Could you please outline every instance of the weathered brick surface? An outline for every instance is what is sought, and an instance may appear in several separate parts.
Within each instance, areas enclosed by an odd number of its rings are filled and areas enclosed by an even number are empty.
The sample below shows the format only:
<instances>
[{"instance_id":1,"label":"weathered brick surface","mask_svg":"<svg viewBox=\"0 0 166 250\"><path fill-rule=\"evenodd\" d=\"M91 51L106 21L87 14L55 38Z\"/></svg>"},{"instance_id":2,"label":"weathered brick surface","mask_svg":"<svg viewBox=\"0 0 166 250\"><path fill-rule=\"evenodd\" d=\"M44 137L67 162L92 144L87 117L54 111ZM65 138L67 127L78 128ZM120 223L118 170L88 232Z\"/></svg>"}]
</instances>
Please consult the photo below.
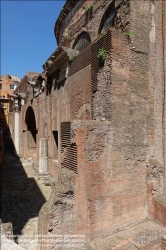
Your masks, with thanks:
<instances>
[{"instance_id":1,"label":"weathered brick surface","mask_svg":"<svg viewBox=\"0 0 166 250\"><path fill-rule=\"evenodd\" d=\"M86 31L90 34L91 38L92 42L93 41L97 38L100 31L100 27L103 15L109 6L111 1L107 0L93 0L89 1L85 1L79 2L78 3L72 11L65 19L62 24L61 27L60 34L58 28L55 32L55 36L56 34L58 44L64 43L65 39L69 35L69 31L72 31L71 38L72 38L71 42L70 47L73 47L75 40L82 31ZM121 2L121 8L118 8L118 12L120 15L123 29L128 29L129 27L129 16L130 8L129 1L117 1L116 3L116 7L120 5ZM85 7L89 6L89 5L93 4L93 9L92 16L88 17L85 12ZM65 15L59 20L60 22L64 19ZM71 21L72 18L72 23Z\"/></svg>"},{"instance_id":2,"label":"weathered brick surface","mask_svg":"<svg viewBox=\"0 0 166 250\"><path fill-rule=\"evenodd\" d=\"M161 250L165 250L166 248L166 236L164 236L162 240L162 246Z\"/></svg>"},{"instance_id":3,"label":"weathered brick surface","mask_svg":"<svg viewBox=\"0 0 166 250\"><path fill-rule=\"evenodd\" d=\"M160 195L156 196L152 197L154 198L149 197L149 216L160 224L164 226L166 226L166 199L165 195Z\"/></svg>"},{"instance_id":4,"label":"weathered brick surface","mask_svg":"<svg viewBox=\"0 0 166 250\"><path fill-rule=\"evenodd\" d=\"M77 127L76 132L76 142L78 149L78 176L76 180L76 196L81 198L77 199L78 227L78 232L83 233L86 229L89 237L100 235L105 232L105 233L116 231L119 227L123 227L145 218L146 193L143 191L146 184L144 181L144 173L139 173L139 169L135 171L135 178L130 170L122 171L121 164L124 164L124 159L119 157L117 152L114 151L113 146L114 139L111 129L111 124L104 122L83 122L72 126ZM136 175L138 182L135 182ZM80 205L84 202L84 206ZM81 220L79 215L81 215L82 220Z\"/></svg>"}]
</instances>

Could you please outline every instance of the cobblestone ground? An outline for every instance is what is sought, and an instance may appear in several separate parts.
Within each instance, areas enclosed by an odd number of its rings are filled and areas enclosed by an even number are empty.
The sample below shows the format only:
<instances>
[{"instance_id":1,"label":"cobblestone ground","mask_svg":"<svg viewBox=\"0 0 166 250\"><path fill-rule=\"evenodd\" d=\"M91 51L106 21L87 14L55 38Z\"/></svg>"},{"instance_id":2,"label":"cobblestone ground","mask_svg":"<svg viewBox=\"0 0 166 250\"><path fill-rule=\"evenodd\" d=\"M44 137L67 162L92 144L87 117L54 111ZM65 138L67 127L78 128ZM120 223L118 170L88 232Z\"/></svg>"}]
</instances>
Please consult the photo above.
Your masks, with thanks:
<instances>
[{"instance_id":1,"label":"cobblestone ground","mask_svg":"<svg viewBox=\"0 0 166 250\"><path fill-rule=\"evenodd\" d=\"M37 233L38 217L39 211L44 203L48 200L51 192L51 186L44 186L44 180L38 179L37 174L37 169L32 165L32 161L30 159L18 158L10 154L5 155L4 180L3 184L2 207L2 212L1 216L2 222L2 229L5 223L11 223L13 230L13 234L18 245L28 250L38 250Z\"/></svg>"}]
</instances>

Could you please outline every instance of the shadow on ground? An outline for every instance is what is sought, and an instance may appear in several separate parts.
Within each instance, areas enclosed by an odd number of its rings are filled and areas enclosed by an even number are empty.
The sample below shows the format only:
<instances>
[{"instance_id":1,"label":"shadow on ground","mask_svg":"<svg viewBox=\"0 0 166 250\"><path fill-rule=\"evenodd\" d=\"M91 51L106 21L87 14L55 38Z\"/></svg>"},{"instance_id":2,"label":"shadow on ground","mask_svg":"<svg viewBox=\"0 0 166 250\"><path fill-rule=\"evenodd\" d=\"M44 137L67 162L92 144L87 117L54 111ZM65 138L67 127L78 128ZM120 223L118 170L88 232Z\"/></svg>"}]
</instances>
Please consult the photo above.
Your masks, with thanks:
<instances>
[{"instance_id":1,"label":"shadow on ground","mask_svg":"<svg viewBox=\"0 0 166 250\"><path fill-rule=\"evenodd\" d=\"M39 188L34 177L33 178L34 171L28 162L29 161L23 161L14 155L13 151L11 150L6 150L5 154L4 165L3 185L2 200L2 208L1 219L3 223L11 222L13 227L13 234L18 236L22 234L22 230L28 221L30 219L38 216L40 210L42 206L46 201ZM29 168L30 176L28 177L25 170L27 168Z\"/></svg>"}]
</instances>

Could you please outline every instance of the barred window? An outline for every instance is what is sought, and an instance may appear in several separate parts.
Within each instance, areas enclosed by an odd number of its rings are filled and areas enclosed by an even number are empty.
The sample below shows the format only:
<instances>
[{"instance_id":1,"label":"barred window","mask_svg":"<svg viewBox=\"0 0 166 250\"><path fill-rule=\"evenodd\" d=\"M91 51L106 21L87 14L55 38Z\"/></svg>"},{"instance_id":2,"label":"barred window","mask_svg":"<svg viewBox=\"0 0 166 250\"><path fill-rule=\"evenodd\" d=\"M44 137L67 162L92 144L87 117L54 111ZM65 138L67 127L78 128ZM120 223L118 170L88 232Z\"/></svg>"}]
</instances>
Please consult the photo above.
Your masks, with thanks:
<instances>
[{"instance_id":1,"label":"barred window","mask_svg":"<svg viewBox=\"0 0 166 250\"><path fill-rule=\"evenodd\" d=\"M79 50L80 51L88 45L91 41L89 34L85 32L83 32L78 38L76 41L76 43L74 47L75 50Z\"/></svg>"}]
</instances>

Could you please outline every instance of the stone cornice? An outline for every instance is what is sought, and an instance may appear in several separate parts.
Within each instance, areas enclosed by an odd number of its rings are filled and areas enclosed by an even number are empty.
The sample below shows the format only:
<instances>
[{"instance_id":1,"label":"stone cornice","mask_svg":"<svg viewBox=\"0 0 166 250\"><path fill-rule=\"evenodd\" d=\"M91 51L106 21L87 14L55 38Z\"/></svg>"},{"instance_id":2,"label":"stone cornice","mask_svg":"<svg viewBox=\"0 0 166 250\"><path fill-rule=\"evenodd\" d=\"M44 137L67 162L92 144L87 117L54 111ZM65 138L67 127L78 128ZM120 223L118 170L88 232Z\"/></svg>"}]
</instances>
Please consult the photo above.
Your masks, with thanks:
<instances>
[{"instance_id":1,"label":"stone cornice","mask_svg":"<svg viewBox=\"0 0 166 250\"><path fill-rule=\"evenodd\" d=\"M59 36L61 28L62 25L65 19L71 10L76 4L79 0L67 0L62 10L61 11L59 16L55 24L54 28L54 32L57 43L59 46Z\"/></svg>"},{"instance_id":2,"label":"stone cornice","mask_svg":"<svg viewBox=\"0 0 166 250\"><path fill-rule=\"evenodd\" d=\"M46 74L46 72L52 73L56 67L56 66L57 61L59 66L59 61L61 61L61 60L64 56L68 59L67 60L71 57L74 57L78 55L79 53L79 51L71 49L72 48L62 47L63 46L59 47L58 48L47 60L43 66L43 68Z\"/></svg>"}]
</instances>

